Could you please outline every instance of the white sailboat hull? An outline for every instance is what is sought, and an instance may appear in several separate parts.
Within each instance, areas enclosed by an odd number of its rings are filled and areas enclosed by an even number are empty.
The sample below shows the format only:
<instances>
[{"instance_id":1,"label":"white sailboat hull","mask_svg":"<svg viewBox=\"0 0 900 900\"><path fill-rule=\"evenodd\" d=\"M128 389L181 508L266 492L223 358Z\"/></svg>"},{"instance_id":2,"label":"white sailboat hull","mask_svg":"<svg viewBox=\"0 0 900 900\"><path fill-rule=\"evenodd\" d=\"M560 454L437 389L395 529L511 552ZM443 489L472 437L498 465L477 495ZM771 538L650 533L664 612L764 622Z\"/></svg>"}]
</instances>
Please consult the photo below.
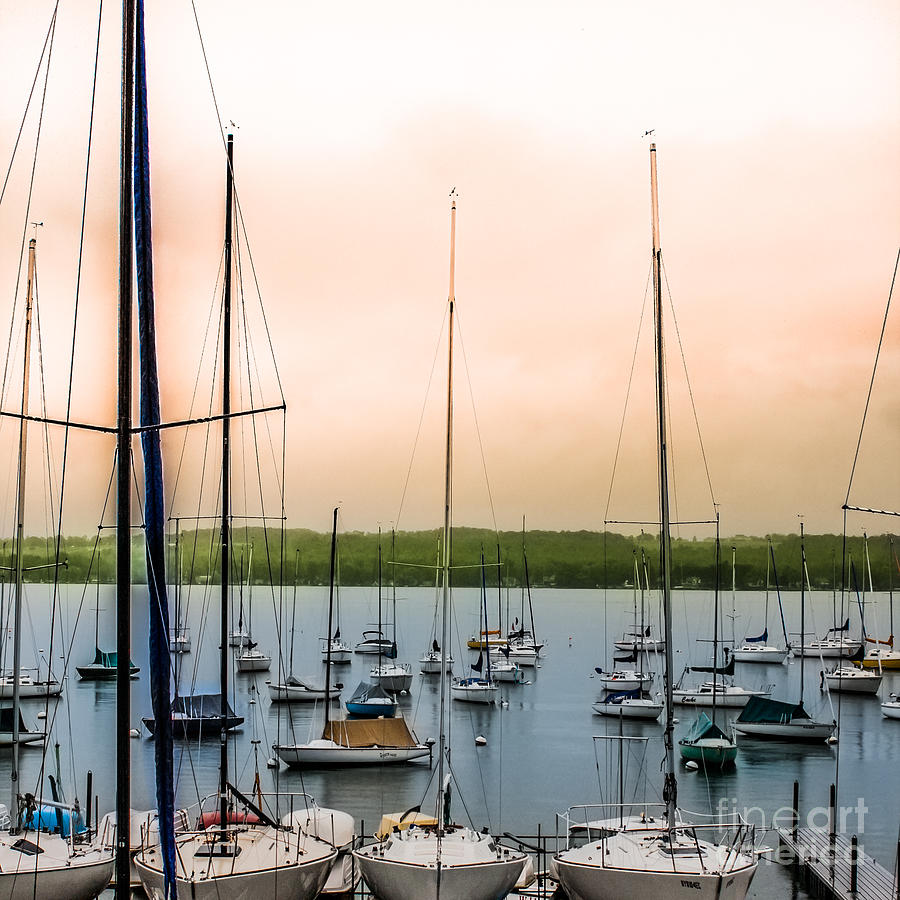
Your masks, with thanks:
<instances>
[{"instance_id":1,"label":"white sailboat hull","mask_svg":"<svg viewBox=\"0 0 900 900\"><path fill-rule=\"evenodd\" d=\"M425 745L413 747L347 747L328 740L317 740L303 745L279 745L275 747L276 755L289 766L315 765L346 766L409 762L431 756L431 748Z\"/></svg>"},{"instance_id":2,"label":"white sailboat hull","mask_svg":"<svg viewBox=\"0 0 900 900\"><path fill-rule=\"evenodd\" d=\"M495 647L490 650L492 658L504 658L521 666L527 666L532 667L536 666L540 655L538 650L532 647L524 647L518 648L510 647L508 653L502 652L500 648Z\"/></svg>"},{"instance_id":3,"label":"white sailboat hull","mask_svg":"<svg viewBox=\"0 0 900 900\"><path fill-rule=\"evenodd\" d=\"M847 642L828 640L812 642L794 649L795 655L828 658L845 658L854 655L861 647L861 643L857 641Z\"/></svg>"},{"instance_id":4,"label":"white sailboat hull","mask_svg":"<svg viewBox=\"0 0 900 900\"><path fill-rule=\"evenodd\" d=\"M835 729L834 724L815 722L807 720L798 720L784 723L746 723L736 722L732 725L736 731L746 736L765 739L801 742L815 742L827 740L832 734Z\"/></svg>"},{"instance_id":5,"label":"white sailboat hull","mask_svg":"<svg viewBox=\"0 0 900 900\"><path fill-rule=\"evenodd\" d=\"M631 671L621 671L600 675L599 679L604 688L609 691L625 691L648 687L651 685L654 677L652 673L643 673Z\"/></svg>"},{"instance_id":6,"label":"white sailboat hull","mask_svg":"<svg viewBox=\"0 0 900 900\"><path fill-rule=\"evenodd\" d=\"M113 876L115 861L112 852L88 847L71 855L66 841L57 835L41 834L39 840L43 852L33 857L11 849L7 834L0 845L0 900L92 900L106 888ZM33 842L37 837L32 833L23 833L16 836L15 841L22 837Z\"/></svg>"},{"instance_id":7,"label":"white sailboat hull","mask_svg":"<svg viewBox=\"0 0 900 900\"><path fill-rule=\"evenodd\" d=\"M594 712L600 715L611 717L640 719L653 721L658 719L664 707L663 704L649 699L635 698L623 698L620 702L610 703L597 703L593 705Z\"/></svg>"},{"instance_id":8,"label":"white sailboat hull","mask_svg":"<svg viewBox=\"0 0 900 900\"><path fill-rule=\"evenodd\" d=\"M592 826L608 832L606 836L558 853L553 859L550 870L564 888L570 900L619 900L623 898L640 898L644 900L672 900L680 897L701 898L711 900L744 900L757 867L756 857L744 843L736 847L725 837L716 837L717 843L704 839L703 827L696 829L690 824L671 832L656 830L648 822L635 818L592 822Z\"/></svg>"},{"instance_id":9,"label":"white sailboat hull","mask_svg":"<svg viewBox=\"0 0 900 900\"><path fill-rule=\"evenodd\" d=\"M235 832L241 849L240 855L216 857L195 856L196 851L207 846L212 834L201 833L176 837L176 892L178 900L261 900L310 900L320 894L339 851L321 841L302 836L298 839L286 833L281 836L270 827L252 827ZM162 862L158 845L140 849L135 858L135 865L149 900L164 900Z\"/></svg>"},{"instance_id":10,"label":"white sailboat hull","mask_svg":"<svg viewBox=\"0 0 900 900\"><path fill-rule=\"evenodd\" d=\"M271 701L276 702L317 702L325 699L326 695L325 689L310 688L305 685L279 684L267 683ZM332 687L328 694L330 700L340 700L341 688Z\"/></svg>"},{"instance_id":11,"label":"white sailboat hull","mask_svg":"<svg viewBox=\"0 0 900 900\"><path fill-rule=\"evenodd\" d=\"M392 665L376 667L370 670L370 680L380 685L386 692L393 693L408 692L411 686L413 675L408 665Z\"/></svg>"},{"instance_id":12,"label":"white sailboat hull","mask_svg":"<svg viewBox=\"0 0 900 900\"><path fill-rule=\"evenodd\" d=\"M517 882L526 862L525 854L494 845L492 840L476 835L467 829L446 834L441 843L440 894L437 888L437 838L432 833L390 840L384 845L375 845L353 852L364 880L379 900L454 900L497 900L505 897Z\"/></svg>"},{"instance_id":13,"label":"white sailboat hull","mask_svg":"<svg viewBox=\"0 0 900 900\"><path fill-rule=\"evenodd\" d=\"M252 672L269 671L271 664L271 657L261 654L246 654L236 658L236 668L239 673L248 673Z\"/></svg>"},{"instance_id":14,"label":"white sailboat hull","mask_svg":"<svg viewBox=\"0 0 900 900\"><path fill-rule=\"evenodd\" d=\"M54 697L59 696L62 691L62 686L58 681L42 682L34 682L27 676L20 679L19 684L19 699ZM14 679L10 677L1 677L0 682L0 699L12 699L14 694Z\"/></svg>"},{"instance_id":15,"label":"white sailboat hull","mask_svg":"<svg viewBox=\"0 0 900 900\"><path fill-rule=\"evenodd\" d=\"M646 638L641 640L622 640L614 642L614 646L617 651L626 652L644 652L663 653L665 650L665 641L661 639Z\"/></svg>"},{"instance_id":16,"label":"white sailboat hull","mask_svg":"<svg viewBox=\"0 0 900 900\"><path fill-rule=\"evenodd\" d=\"M773 646L759 646L747 644L732 650L731 655L737 662L762 663L770 663L781 664L787 657L790 651Z\"/></svg>"},{"instance_id":17,"label":"white sailboat hull","mask_svg":"<svg viewBox=\"0 0 900 900\"><path fill-rule=\"evenodd\" d=\"M422 674L440 674L441 668L441 655L428 653L421 657L419 661L420 665L420 670ZM451 673L454 661L452 657L448 657L446 661L446 672Z\"/></svg>"},{"instance_id":18,"label":"white sailboat hull","mask_svg":"<svg viewBox=\"0 0 900 900\"><path fill-rule=\"evenodd\" d=\"M887 718L900 719L900 700L896 701L890 701L883 703L881 707L883 716Z\"/></svg>"},{"instance_id":19,"label":"white sailboat hull","mask_svg":"<svg viewBox=\"0 0 900 900\"><path fill-rule=\"evenodd\" d=\"M825 673L825 679L831 692L835 692L873 695L877 693L882 683L882 676L874 673L855 669L850 669L839 672Z\"/></svg>"},{"instance_id":20,"label":"white sailboat hull","mask_svg":"<svg viewBox=\"0 0 900 900\"><path fill-rule=\"evenodd\" d=\"M722 874L702 872L665 871L647 872L566 862L558 858L554 860L557 878L571 900L620 900L632 897L644 900L670 900L677 897L688 897L694 900L742 900L747 894L756 869L755 864L742 870Z\"/></svg>"},{"instance_id":21,"label":"white sailboat hull","mask_svg":"<svg viewBox=\"0 0 900 900\"><path fill-rule=\"evenodd\" d=\"M715 706L719 708L739 709L745 707L752 696L767 696L771 691L749 691L741 689L718 689L715 694ZM714 705L712 691L682 691L678 690L673 692L674 703L678 705L705 707L710 707Z\"/></svg>"},{"instance_id":22,"label":"white sailboat hull","mask_svg":"<svg viewBox=\"0 0 900 900\"><path fill-rule=\"evenodd\" d=\"M524 674L517 664L509 664L508 668L504 665L498 664L492 664L491 674L494 681L521 684L526 681Z\"/></svg>"},{"instance_id":23,"label":"white sailboat hull","mask_svg":"<svg viewBox=\"0 0 900 900\"><path fill-rule=\"evenodd\" d=\"M493 703L496 697L498 689L496 685L491 683L486 684L472 685L451 684L451 695L453 699L462 701L489 704Z\"/></svg>"}]
</instances>

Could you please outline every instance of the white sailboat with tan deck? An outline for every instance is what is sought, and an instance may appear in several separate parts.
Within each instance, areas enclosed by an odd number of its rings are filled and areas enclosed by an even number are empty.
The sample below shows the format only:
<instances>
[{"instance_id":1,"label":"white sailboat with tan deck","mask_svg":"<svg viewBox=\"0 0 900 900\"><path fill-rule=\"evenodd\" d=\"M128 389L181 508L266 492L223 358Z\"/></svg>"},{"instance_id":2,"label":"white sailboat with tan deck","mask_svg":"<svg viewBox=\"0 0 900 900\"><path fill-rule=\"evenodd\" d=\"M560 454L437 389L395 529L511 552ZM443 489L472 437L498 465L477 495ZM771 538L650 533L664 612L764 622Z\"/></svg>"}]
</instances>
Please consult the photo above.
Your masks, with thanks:
<instances>
[{"instance_id":1,"label":"white sailboat with tan deck","mask_svg":"<svg viewBox=\"0 0 900 900\"><path fill-rule=\"evenodd\" d=\"M659 543L665 654L666 719L664 732L665 762L663 804L638 808L619 804L599 809L598 817L576 831L568 829L569 847L554 856L552 869L568 896L580 900L619 900L626 897L639 897L645 900L667 900L686 891L699 900L743 900L758 867L753 828L740 820L700 826L686 820L677 808L672 691L672 605L670 516L669 512L667 402L663 334L662 264L659 237L655 143L650 146L651 179L652 241L660 539ZM572 807L566 815L570 823L576 812Z\"/></svg>"},{"instance_id":2,"label":"white sailboat with tan deck","mask_svg":"<svg viewBox=\"0 0 900 900\"><path fill-rule=\"evenodd\" d=\"M502 846L493 836L450 823L450 775L447 771L447 714L448 698L446 665L441 662L439 719L440 727L435 815L422 824L404 827L402 822L375 841L353 852L366 883L380 900L497 900L506 896L516 884L529 858L523 852ZM440 642L444 654L449 643L452 455L453 415L452 388L453 358L455 231L456 205L454 198L451 209L448 378L442 568L442 638Z\"/></svg>"},{"instance_id":3,"label":"white sailboat with tan deck","mask_svg":"<svg viewBox=\"0 0 900 900\"><path fill-rule=\"evenodd\" d=\"M275 755L289 766L313 765L324 766L337 766L412 762L432 755L431 745L419 741L402 716L380 716L362 719L335 719L331 717L329 703L323 701L324 725L320 737L304 742L278 742L273 745ZM338 507L333 512L329 599L328 634L333 628L334 597L336 582L337 534ZM333 668L326 657L325 693L330 694L332 690Z\"/></svg>"}]
</instances>

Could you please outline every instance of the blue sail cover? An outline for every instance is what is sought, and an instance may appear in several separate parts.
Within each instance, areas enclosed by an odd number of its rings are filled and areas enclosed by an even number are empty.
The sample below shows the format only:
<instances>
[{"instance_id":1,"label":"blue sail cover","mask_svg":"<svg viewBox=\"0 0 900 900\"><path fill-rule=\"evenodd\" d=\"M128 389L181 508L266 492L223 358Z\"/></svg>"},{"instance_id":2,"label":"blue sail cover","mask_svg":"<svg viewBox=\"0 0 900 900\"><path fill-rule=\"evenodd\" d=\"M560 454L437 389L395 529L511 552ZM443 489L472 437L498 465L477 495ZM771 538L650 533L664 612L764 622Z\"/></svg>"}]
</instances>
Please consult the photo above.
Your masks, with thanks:
<instances>
[{"instance_id":1,"label":"blue sail cover","mask_svg":"<svg viewBox=\"0 0 900 900\"><path fill-rule=\"evenodd\" d=\"M600 703L606 704L613 703L613 704L620 703L623 699L634 698L639 698L641 694L641 689L633 689L635 690L622 691L608 694Z\"/></svg>"},{"instance_id":2,"label":"blue sail cover","mask_svg":"<svg viewBox=\"0 0 900 900\"><path fill-rule=\"evenodd\" d=\"M165 898L175 897L174 797L172 719L170 700L169 622L165 570L165 519L163 474L159 431L141 431L145 484L145 544L149 598L149 658L151 699L156 726L155 736L156 784L160 842L163 860ZM138 300L140 364L140 422L142 427L157 425L161 422L156 350L153 282L148 122L143 0L137 0L134 132L134 190L135 240Z\"/></svg>"},{"instance_id":3,"label":"blue sail cover","mask_svg":"<svg viewBox=\"0 0 900 900\"><path fill-rule=\"evenodd\" d=\"M764 642L768 641L768 632L767 627L760 636L754 637L746 637L745 640L746 643L751 643Z\"/></svg>"}]
</instances>

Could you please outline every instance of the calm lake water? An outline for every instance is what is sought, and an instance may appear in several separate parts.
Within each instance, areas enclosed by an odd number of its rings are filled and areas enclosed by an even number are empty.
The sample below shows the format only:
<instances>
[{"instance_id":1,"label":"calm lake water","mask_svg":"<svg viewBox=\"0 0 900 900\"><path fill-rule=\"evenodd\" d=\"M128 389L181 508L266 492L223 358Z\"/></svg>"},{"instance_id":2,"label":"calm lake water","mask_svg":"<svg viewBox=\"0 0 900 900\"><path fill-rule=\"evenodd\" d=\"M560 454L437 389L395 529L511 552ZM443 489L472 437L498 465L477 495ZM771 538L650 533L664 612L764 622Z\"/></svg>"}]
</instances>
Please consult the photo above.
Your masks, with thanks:
<instances>
[{"instance_id":1,"label":"calm lake water","mask_svg":"<svg viewBox=\"0 0 900 900\"><path fill-rule=\"evenodd\" d=\"M548 643L540 668L525 670L532 684L501 686L508 707L450 703L450 733L455 777L454 817L501 832L556 834L556 814L574 804L616 801L616 764L606 743L592 737L618 734L619 722L594 715L590 706L600 693L593 667L610 665L612 644L632 617L632 593L547 590L533 590L537 634ZM838 777L840 806L853 807L845 828L890 871L894 868L900 813L900 721L882 719L878 697L833 697L840 724L839 746L806 747L743 741L734 772L709 777L679 769L679 805L698 814L737 807L758 823L790 804L793 780L800 781L801 811L827 806L829 785ZM332 771L267 770L272 742L321 736L322 710L310 704L270 705L264 681L278 674L277 614L290 629L292 588L286 588L280 603L268 589L252 590L253 638L273 656L272 672L231 676L232 705L247 721L231 742L232 782L249 790L258 760L264 790L307 791L322 805L349 811L371 834L382 813L434 802L433 772L421 764ZM115 739L115 684L78 681L73 666L93 659L96 588L64 587L58 624L71 651L71 670L62 699L51 707L52 744L59 744L60 771L67 796L84 795L85 771L92 768L101 814L114 806ZM418 675L417 658L430 642L435 603L434 590L402 588L396 595L399 661L411 662L416 673L410 695L399 700L420 739L437 738L438 678ZM218 690L218 593L194 587L185 601L194 650L179 659L181 692ZM710 592L675 592L676 676L685 664L701 664L709 656L714 604ZM293 672L324 679L318 639L326 629L327 588L298 589ZM623 722L623 733L650 739L626 757L626 796L658 800L663 756L660 724ZM176 743L177 804L188 805L216 788L219 753L218 740ZM793 701L799 698L801 662L797 659L780 666L738 664L737 680L746 686L774 683L773 698ZM49 650L48 589L32 585L29 589L22 650L24 666ZM464 673L477 654L464 650L465 640L478 629L478 591L456 590L451 631L456 674ZM342 635L352 644L378 619L375 588L345 588L340 591ZM146 598L135 590L133 659L142 671L132 685L133 725L150 712L146 640ZM144 736L132 741L132 807L153 808L153 741ZM787 870L768 862L760 867L751 897L801 897ZM735 628L738 637L762 631L764 595L739 593ZM811 714L831 720L831 711L819 688L819 660L808 660L804 695ZM114 588L100 587L100 645L114 650ZM346 698L367 674L374 657L356 655L349 666L334 667ZM831 625L831 594L814 596L807 613L807 630L822 632ZM22 789L36 789L41 775L42 751L22 748ZM867 610L869 629L887 631L886 598ZM799 595L784 595L788 631L799 632ZM23 701L26 723L34 726L41 701ZM687 729L694 712L679 707L676 738ZM781 630L774 599L769 621L770 638L778 640ZM0 756L0 785L9 783L9 753ZM885 692L900 691L900 675L885 675ZM508 598L514 615L521 615L517 592ZM44 773L57 771L53 754L48 752ZM497 595L489 596L489 615L496 615ZM62 653L58 630L54 653L59 664ZM731 595L723 596L726 616L731 615ZM661 674L662 660L651 657L651 667ZM485 736L488 745L476 748L475 735ZM289 648L286 640L281 653L287 670ZM390 592L385 591L385 613L389 612Z\"/></svg>"}]
</instances>

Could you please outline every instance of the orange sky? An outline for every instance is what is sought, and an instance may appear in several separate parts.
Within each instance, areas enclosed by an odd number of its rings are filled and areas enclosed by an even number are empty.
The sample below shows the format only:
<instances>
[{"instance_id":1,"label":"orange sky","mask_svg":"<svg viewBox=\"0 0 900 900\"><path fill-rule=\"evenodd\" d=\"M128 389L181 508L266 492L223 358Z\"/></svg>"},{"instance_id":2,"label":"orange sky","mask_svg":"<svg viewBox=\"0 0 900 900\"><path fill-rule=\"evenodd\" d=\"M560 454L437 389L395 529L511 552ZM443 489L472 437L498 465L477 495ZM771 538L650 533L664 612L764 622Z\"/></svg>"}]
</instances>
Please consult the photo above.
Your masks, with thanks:
<instances>
[{"instance_id":1,"label":"orange sky","mask_svg":"<svg viewBox=\"0 0 900 900\"><path fill-rule=\"evenodd\" d=\"M457 294L468 375L458 367L456 521L515 529L525 512L531 528L601 528L649 264L648 144L641 133L653 127L659 151L662 246L712 481L726 533L791 532L801 512L810 530L837 530L900 234L900 12L891 2L703 3L461 3L441 8L413 3L267 3L196 0L221 116L236 123L238 187L288 405L287 504L290 523L325 530L339 500L346 527L367 530L396 520L431 367L444 314L447 286L449 189L459 190ZM223 151L188 2L150 3L147 26L156 265L164 418L185 415L220 257ZM75 266L96 12L79 2L60 11L31 216L40 221L40 282L50 414L61 414ZM113 421L119 10L107 3L85 253L76 414L91 421ZM859 504L900 510L900 323L895 313L889 325L853 495ZM653 518L655 481L649 333L644 329L609 516L622 519ZM5 172L53 3L0 1L0 151ZM443 364L433 383L400 527L431 527L440 521ZM705 518L711 510L672 327L668 339L679 514ZM9 319L35 125L30 117L0 215L3 322ZM96 524L112 449L101 438L76 440L68 531L88 531ZM882 532L893 520L857 518L852 527ZM482 446L474 434L467 381L471 382ZM8 456L11 427L0 436Z\"/></svg>"}]
</instances>

